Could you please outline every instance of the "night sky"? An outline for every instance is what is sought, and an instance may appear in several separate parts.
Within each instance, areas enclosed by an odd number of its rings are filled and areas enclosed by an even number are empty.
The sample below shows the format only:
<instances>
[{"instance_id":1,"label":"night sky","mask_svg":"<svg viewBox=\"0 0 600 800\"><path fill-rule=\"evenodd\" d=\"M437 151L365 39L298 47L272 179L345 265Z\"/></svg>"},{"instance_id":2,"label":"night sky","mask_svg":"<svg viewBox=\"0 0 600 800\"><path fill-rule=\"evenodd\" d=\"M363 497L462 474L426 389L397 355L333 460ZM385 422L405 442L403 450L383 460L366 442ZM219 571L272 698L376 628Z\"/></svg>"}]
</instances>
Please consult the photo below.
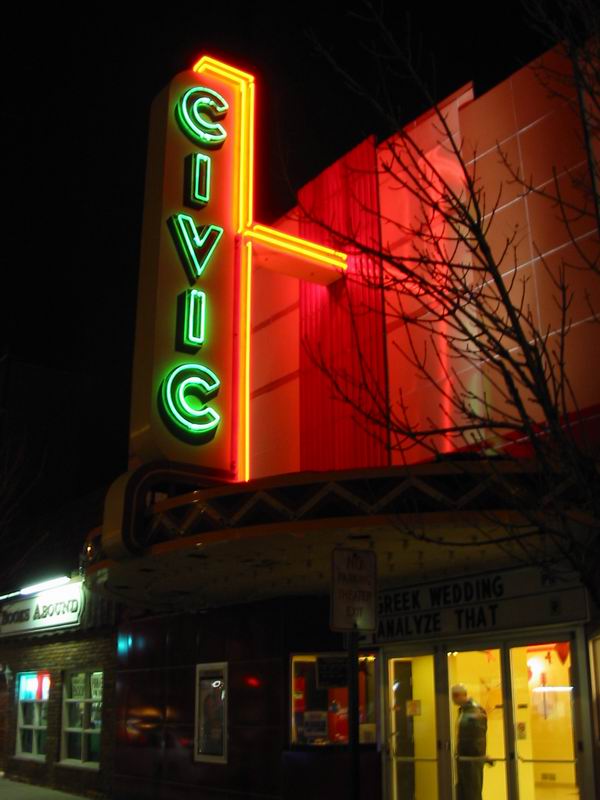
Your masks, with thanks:
<instances>
[{"instance_id":1,"label":"night sky","mask_svg":"<svg viewBox=\"0 0 600 800\"><path fill-rule=\"evenodd\" d=\"M115 8L83 6L71 17L53 11L3 26L1 40L3 62L1 177L4 197L3 212L2 351L18 362L52 369L48 374L64 375L62 395L53 404L54 378L27 387L23 403L51 425L55 406L61 408L61 425L70 429L71 446L52 458L70 459L72 483L63 496L74 495L108 483L126 468L130 380L149 109L153 98L177 72L188 68L205 52L252 71L258 78L258 131L256 219L268 223L292 206L296 190L369 133L388 134L314 48L314 36L340 64L377 92L378 76L374 58L365 51L374 35L370 26L347 11L336 11L325 3L280 4L228 3L169 5L165 13L150 12L126 22ZM386 3L390 31L409 38L426 73L434 63L440 98L472 79L479 94L545 50L547 44L529 30L517 3L451 4L444 12L422 3ZM413 86L392 85L395 98L407 122L426 108ZM10 386L11 404L20 403L18 383ZM491 24L480 16L484 9L497 15ZM361 3L350 3L345 9L361 10Z\"/></svg>"}]
</instances>

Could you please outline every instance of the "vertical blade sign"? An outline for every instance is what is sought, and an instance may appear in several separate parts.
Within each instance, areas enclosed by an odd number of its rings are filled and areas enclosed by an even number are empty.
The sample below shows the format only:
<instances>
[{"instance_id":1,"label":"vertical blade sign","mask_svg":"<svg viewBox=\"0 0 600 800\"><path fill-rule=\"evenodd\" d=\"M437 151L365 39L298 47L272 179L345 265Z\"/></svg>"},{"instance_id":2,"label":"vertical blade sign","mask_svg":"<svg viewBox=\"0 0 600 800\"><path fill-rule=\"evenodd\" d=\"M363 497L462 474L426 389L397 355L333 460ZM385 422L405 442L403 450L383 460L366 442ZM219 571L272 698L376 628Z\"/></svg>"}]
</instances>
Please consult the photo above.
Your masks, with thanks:
<instances>
[{"instance_id":1,"label":"vertical blade sign","mask_svg":"<svg viewBox=\"0 0 600 800\"><path fill-rule=\"evenodd\" d=\"M154 102L151 119L134 364L130 442L134 464L163 459L196 465L210 476L225 480L243 480L248 421L243 399L247 391L247 303L249 259L239 236L251 221L251 188L253 77L206 57L190 71L179 74Z\"/></svg>"}]
</instances>

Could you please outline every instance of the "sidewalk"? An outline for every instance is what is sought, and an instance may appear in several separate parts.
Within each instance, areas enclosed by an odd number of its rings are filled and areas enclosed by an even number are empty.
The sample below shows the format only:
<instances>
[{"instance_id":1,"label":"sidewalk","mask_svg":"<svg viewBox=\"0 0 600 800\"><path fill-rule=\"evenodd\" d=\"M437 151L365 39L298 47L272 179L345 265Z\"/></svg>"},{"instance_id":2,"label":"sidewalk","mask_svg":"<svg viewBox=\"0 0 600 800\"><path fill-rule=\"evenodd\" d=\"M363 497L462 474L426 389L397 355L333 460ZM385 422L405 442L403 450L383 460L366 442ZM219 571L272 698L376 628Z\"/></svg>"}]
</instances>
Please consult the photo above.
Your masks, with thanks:
<instances>
[{"instance_id":1,"label":"sidewalk","mask_svg":"<svg viewBox=\"0 0 600 800\"><path fill-rule=\"evenodd\" d=\"M13 781L6 779L0 772L0 800L88 800L78 795L71 794L43 787Z\"/></svg>"}]
</instances>

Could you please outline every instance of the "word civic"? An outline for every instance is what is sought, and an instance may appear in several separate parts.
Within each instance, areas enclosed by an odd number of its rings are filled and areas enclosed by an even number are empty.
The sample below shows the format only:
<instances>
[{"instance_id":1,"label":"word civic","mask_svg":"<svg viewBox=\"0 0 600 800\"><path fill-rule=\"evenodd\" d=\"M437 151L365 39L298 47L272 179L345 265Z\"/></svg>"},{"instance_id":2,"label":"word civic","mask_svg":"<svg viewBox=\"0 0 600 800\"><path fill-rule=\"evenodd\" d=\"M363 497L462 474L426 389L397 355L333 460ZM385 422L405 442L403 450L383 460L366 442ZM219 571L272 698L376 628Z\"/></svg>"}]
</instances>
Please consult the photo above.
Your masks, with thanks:
<instances>
[{"instance_id":1,"label":"word civic","mask_svg":"<svg viewBox=\"0 0 600 800\"><path fill-rule=\"evenodd\" d=\"M222 227L211 222L199 225L190 212L182 211L171 216L167 222L185 276L190 285L177 299L175 347L177 351L196 354L205 345L207 338L206 316L209 299L201 288L203 276L210 266L224 232ZM221 384L220 378L211 368L197 361L184 361L171 368L162 381L159 394L159 407L165 422L177 437L194 444L201 444L209 441L215 436L222 416L208 403L218 395ZM227 131L221 123L228 111L228 103L216 90L196 85L182 94L175 108L176 119L183 133L198 148L211 150L222 147L227 137ZM184 205L198 213L210 206L212 178L212 159L207 152L193 152L186 156L184 170Z\"/></svg>"}]
</instances>

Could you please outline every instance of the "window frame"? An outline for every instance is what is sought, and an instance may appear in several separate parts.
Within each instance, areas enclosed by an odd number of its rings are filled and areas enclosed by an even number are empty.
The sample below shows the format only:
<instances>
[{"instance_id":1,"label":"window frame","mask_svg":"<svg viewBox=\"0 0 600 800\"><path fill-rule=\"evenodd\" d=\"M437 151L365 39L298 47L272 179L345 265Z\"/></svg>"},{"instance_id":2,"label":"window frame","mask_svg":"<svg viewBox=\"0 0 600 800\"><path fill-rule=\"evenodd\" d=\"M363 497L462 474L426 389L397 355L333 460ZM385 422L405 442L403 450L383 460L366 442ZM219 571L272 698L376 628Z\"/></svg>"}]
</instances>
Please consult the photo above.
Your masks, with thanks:
<instances>
[{"instance_id":1,"label":"window frame","mask_svg":"<svg viewBox=\"0 0 600 800\"><path fill-rule=\"evenodd\" d=\"M229 692L228 669L228 661L196 664L195 677L195 707L194 730L194 761L198 762L218 764L227 764L228 760L228 700ZM224 684L223 712L222 721L222 754L209 754L200 752L202 718L200 683L200 678L212 678L216 680L222 680Z\"/></svg>"},{"instance_id":2,"label":"window frame","mask_svg":"<svg viewBox=\"0 0 600 800\"><path fill-rule=\"evenodd\" d=\"M74 669L64 672L63 679L61 727L60 761L61 765L94 770L99 770L101 758L101 748L102 720L104 696L104 670L100 668L88 668L86 669ZM84 674L84 698L73 698L68 696L69 680L72 676ZM75 758L67 755L67 740L69 734L79 734L81 758ZM69 725L69 706L83 704L83 723L81 727ZM96 733L99 737L98 761L86 759L89 754L89 738ZM92 714L92 707L93 703L100 703L99 727L86 726L86 722L90 722ZM100 673L102 686L100 699L93 697L92 686L92 676Z\"/></svg>"},{"instance_id":3,"label":"window frame","mask_svg":"<svg viewBox=\"0 0 600 800\"><path fill-rule=\"evenodd\" d=\"M335 748L349 748L349 741L341 742L314 743L309 741L301 742L297 741L297 735L295 719L294 675L294 659L314 659L315 667L319 658L348 658L348 652L343 650L331 651L303 651L290 652L289 657L288 689L289 693L289 711L288 740L290 748L302 750L309 750ZM357 661L372 656L374 664L373 680L374 684L373 711L374 718L372 723L375 727L375 738L371 741L359 741L360 748L372 748L377 746L379 739L378 735L379 725L379 696L378 692L380 652L377 648L361 648L357 655Z\"/></svg>"},{"instance_id":4,"label":"window frame","mask_svg":"<svg viewBox=\"0 0 600 800\"><path fill-rule=\"evenodd\" d=\"M28 670L17 673L16 680L17 725L15 755L18 758L39 761L45 761L47 757L47 752L37 753L38 733L43 730L46 734L46 744L45 749L47 750L48 716L49 695L52 682L49 670ZM46 699L21 700L20 693L22 676L36 676L39 681L39 676L47 676L49 681L48 690L48 695ZM23 751L21 734L22 730L30 730L32 734L32 751ZM23 703L33 703L33 723L24 722ZM46 709L44 725L39 723L42 718L42 705Z\"/></svg>"}]
</instances>

